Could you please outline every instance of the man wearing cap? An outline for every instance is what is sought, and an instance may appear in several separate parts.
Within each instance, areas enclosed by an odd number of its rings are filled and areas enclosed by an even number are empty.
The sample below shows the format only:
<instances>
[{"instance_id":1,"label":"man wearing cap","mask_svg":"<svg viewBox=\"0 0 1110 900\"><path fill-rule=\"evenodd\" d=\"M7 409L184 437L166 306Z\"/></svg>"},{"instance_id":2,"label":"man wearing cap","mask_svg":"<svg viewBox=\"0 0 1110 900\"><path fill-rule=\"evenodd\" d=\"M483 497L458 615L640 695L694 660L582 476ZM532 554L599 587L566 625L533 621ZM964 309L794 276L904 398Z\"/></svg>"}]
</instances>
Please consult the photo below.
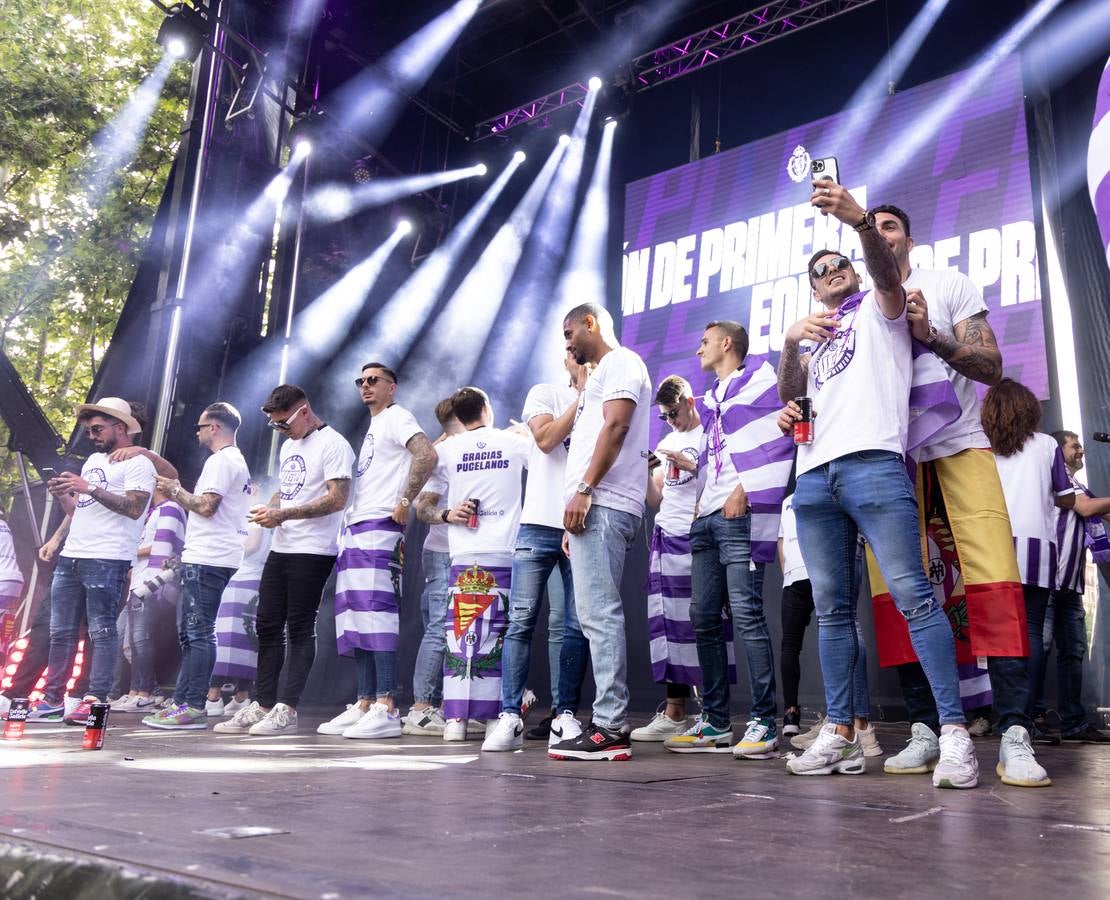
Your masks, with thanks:
<instances>
[{"instance_id":1,"label":"man wearing cap","mask_svg":"<svg viewBox=\"0 0 1110 900\"><path fill-rule=\"evenodd\" d=\"M139 542L143 519L154 487L155 467L145 455L137 455L122 462L110 463L108 455L119 448L131 446L141 427L126 400L110 397L93 404L81 404L76 410L78 423L95 448L78 475L66 471L48 481L48 488L71 518L69 533L54 571L50 592L51 616L48 670L43 699L34 704L32 715L37 719L62 718L64 693L83 612L86 616L92 648L88 690L81 705L106 699L113 677L119 648L116 618L124 581Z\"/></svg>"}]
</instances>

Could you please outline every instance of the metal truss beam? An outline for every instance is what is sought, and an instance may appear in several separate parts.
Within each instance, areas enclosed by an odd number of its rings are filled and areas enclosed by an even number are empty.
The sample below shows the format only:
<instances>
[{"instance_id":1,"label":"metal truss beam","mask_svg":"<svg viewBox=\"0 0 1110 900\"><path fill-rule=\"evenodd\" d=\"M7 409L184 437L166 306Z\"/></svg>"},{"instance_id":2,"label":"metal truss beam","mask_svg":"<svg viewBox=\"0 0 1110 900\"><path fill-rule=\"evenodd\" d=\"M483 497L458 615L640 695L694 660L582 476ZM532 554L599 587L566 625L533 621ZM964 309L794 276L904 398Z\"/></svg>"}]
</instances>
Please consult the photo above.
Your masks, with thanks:
<instances>
[{"instance_id":1,"label":"metal truss beam","mask_svg":"<svg viewBox=\"0 0 1110 900\"><path fill-rule=\"evenodd\" d=\"M876 2L876 0L778 0L757 6L726 21L655 49L633 59L629 65L630 78L625 88L631 93L637 93L710 66L772 41ZM478 123L475 127L475 140L500 135L518 126L543 122L552 114L571 105L582 107L587 91L586 84L576 82Z\"/></svg>"}]
</instances>

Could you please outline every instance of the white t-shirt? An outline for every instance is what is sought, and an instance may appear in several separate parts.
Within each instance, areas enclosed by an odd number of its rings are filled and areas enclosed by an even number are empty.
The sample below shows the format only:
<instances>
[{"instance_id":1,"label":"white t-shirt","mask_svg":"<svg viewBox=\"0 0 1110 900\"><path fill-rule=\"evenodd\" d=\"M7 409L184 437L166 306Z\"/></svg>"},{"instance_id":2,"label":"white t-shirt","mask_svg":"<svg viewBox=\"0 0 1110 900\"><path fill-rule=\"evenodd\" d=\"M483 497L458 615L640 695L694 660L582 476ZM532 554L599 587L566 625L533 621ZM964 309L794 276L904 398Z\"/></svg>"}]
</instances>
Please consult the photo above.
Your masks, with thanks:
<instances>
[{"instance_id":1,"label":"white t-shirt","mask_svg":"<svg viewBox=\"0 0 1110 900\"><path fill-rule=\"evenodd\" d=\"M903 285L906 290L917 289L921 291L927 304L930 322L940 332L953 335L955 324L988 310L986 303L969 278L956 270L938 270L914 269ZM982 429L980 417L980 403L974 382L956 371L941 359L961 406L961 416L957 421L945 427L936 443L924 446L916 453L920 462L946 457L970 448L988 448L990 443Z\"/></svg>"},{"instance_id":2,"label":"white t-shirt","mask_svg":"<svg viewBox=\"0 0 1110 900\"><path fill-rule=\"evenodd\" d=\"M19 567L11 531L6 521L0 519L0 582L23 581L22 571Z\"/></svg>"},{"instance_id":3,"label":"white t-shirt","mask_svg":"<svg viewBox=\"0 0 1110 900\"><path fill-rule=\"evenodd\" d=\"M440 552L445 553L449 552L448 531L450 527L444 523L430 526L423 545L424 550L432 552ZM428 484L432 484L430 476ZM442 494L442 490L436 492ZM447 508L445 505L440 508Z\"/></svg>"},{"instance_id":4,"label":"white t-shirt","mask_svg":"<svg viewBox=\"0 0 1110 900\"><path fill-rule=\"evenodd\" d=\"M412 456L407 447L408 440L423 431L410 412L395 403L373 417L365 436L358 459L352 491L353 496L347 518L348 523L385 518L391 515L401 497L411 466Z\"/></svg>"},{"instance_id":5,"label":"white t-shirt","mask_svg":"<svg viewBox=\"0 0 1110 900\"><path fill-rule=\"evenodd\" d=\"M287 438L281 447L279 481L280 508L284 509L305 505L327 494L327 480L351 479L355 457L350 445L341 435L329 426L325 425L297 440ZM273 552L329 555L336 555L338 551L338 536L344 514L340 511L317 518L287 520L277 527L272 546Z\"/></svg>"},{"instance_id":6,"label":"white t-shirt","mask_svg":"<svg viewBox=\"0 0 1110 900\"><path fill-rule=\"evenodd\" d=\"M809 578L802 556L797 533L795 513L792 508L793 495L789 495L783 502L780 522L779 537L782 541L783 561L783 587Z\"/></svg>"},{"instance_id":7,"label":"white t-shirt","mask_svg":"<svg viewBox=\"0 0 1110 900\"><path fill-rule=\"evenodd\" d=\"M564 509L563 492L567 457L570 440L570 435L545 454L533 440L528 465L528 474L521 523L540 525L562 530ZM548 415L557 418L578 400L578 392L568 385L538 384L529 391L523 407L522 422L528 423L537 416Z\"/></svg>"},{"instance_id":8,"label":"white t-shirt","mask_svg":"<svg viewBox=\"0 0 1110 900\"><path fill-rule=\"evenodd\" d=\"M646 492L646 463L649 419L652 412L652 385L646 366L636 353L624 347L617 347L604 355L582 393L567 459L563 496L564 505L572 498L579 483L583 481L593 455L604 421L603 405L606 401L621 399L632 400L635 404L630 426L616 459L599 484L593 486L592 498L594 504L625 511L637 516L643 515Z\"/></svg>"},{"instance_id":9,"label":"white t-shirt","mask_svg":"<svg viewBox=\"0 0 1110 900\"><path fill-rule=\"evenodd\" d=\"M659 510L655 518L655 524L667 534L679 536L688 535L694 518L694 511L697 500L697 473L678 469L676 478L671 478L671 463L663 456L661 463L663 473L662 498ZM666 450L679 453L689 458L696 464L699 458L704 429L699 425L686 432L671 431L661 438L656 450Z\"/></svg>"},{"instance_id":10,"label":"white t-shirt","mask_svg":"<svg viewBox=\"0 0 1110 900\"><path fill-rule=\"evenodd\" d=\"M61 555L70 558L100 559L133 561L145 521L145 512L135 520L109 510L90 496L81 494L76 497L76 504L69 533ZM145 455L137 455L123 462L109 463L107 454L98 452L90 455L82 469L82 476L89 484L119 496L125 495L128 491L141 491L151 495L154 489L155 468Z\"/></svg>"},{"instance_id":11,"label":"white t-shirt","mask_svg":"<svg viewBox=\"0 0 1110 900\"><path fill-rule=\"evenodd\" d=\"M236 569L240 564L242 557L242 545L245 537L248 511L251 504L251 480L247 465L238 447L228 446L210 455L205 462L193 493L198 497L208 493L219 495L222 499L214 515L207 518L193 511L189 511L182 562L187 563Z\"/></svg>"},{"instance_id":12,"label":"white t-shirt","mask_svg":"<svg viewBox=\"0 0 1110 900\"><path fill-rule=\"evenodd\" d=\"M886 319L872 291L868 291L857 307L843 315L836 336L813 352L808 370L807 395L811 397L815 416L813 444L798 446L797 475L802 474L845 455L866 450L886 450L901 454L905 452L909 420L909 396L912 379L911 336L904 307L897 319Z\"/></svg>"},{"instance_id":13,"label":"white t-shirt","mask_svg":"<svg viewBox=\"0 0 1110 900\"><path fill-rule=\"evenodd\" d=\"M428 491L446 496L448 505L454 506L465 499L477 499L479 503L479 523L477 529L453 524L447 527L449 551L453 558L486 553L511 553L514 549L521 512L521 482L533 441L514 433L484 426L452 436L438 445L439 462L426 487Z\"/></svg>"},{"instance_id":14,"label":"white t-shirt","mask_svg":"<svg viewBox=\"0 0 1110 900\"><path fill-rule=\"evenodd\" d=\"M251 522L247 527L248 538L253 537L256 532L260 533L257 546L249 553L244 552L240 565L233 577L235 581L242 581L260 577L267 557L270 552L275 529L263 528Z\"/></svg>"}]
</instances>

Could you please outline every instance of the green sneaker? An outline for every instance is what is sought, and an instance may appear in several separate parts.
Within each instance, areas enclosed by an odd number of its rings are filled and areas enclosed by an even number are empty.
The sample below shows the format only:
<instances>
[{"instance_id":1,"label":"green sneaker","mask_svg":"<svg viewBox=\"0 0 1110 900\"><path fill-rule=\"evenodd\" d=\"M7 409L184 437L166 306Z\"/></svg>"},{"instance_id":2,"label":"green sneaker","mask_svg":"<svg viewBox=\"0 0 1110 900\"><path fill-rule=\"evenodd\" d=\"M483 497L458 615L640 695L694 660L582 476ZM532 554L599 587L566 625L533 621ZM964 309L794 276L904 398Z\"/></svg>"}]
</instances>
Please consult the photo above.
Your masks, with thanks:
<instances>
[{"instance_id":1,"label":"green sneaker","mask_svg":"<svg viewBox=\"0 0 1110 900\"><path fill-rule=\"evenodd\" d=\"M691 728L687 729L683 734L667 737L663 744L667 750L678 753L731 753L732 733L730 728L720 729L711 724L703 713Z\"/></svg>"},{"instance_id":2,"label":"green sneaker","mask_svg":"<svg viewBox=\"0 0 1110 900\"><path fill-rule=\"evenodd\" d=\"M182 704L164 709L143 719L143 724L149 727L166 730L201 730L207 728L207 715L205 710L186 706Z\"/></svg>"},{"instance_id":3,"label":"green sneaker","mask_svg":"<svg viewBox=\"0 0 1110 900\"><path fill-rule=\"evenodd\" d=\"M771 758L779 746L775 720L771 718L756 718L747 722L745 734L733 749L733 755L737 758L762 759Z\"/></svg>"}]
</instances>

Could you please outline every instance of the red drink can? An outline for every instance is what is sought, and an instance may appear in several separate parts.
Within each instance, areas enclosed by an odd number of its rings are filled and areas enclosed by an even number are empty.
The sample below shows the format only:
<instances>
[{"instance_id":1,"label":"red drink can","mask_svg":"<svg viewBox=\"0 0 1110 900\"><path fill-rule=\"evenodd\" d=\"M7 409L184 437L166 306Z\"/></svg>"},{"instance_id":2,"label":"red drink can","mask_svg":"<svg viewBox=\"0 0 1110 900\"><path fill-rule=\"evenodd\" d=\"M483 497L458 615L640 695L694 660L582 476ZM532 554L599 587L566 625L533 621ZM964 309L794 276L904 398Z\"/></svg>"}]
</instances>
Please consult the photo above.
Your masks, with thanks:
<instances>
[{"instance_id":1,"label":"red drink can","mask_svg":"<svg viewBox=\"0 0 1110 900\"><path fill-rule=\"evenodd\" d=\"M103 747L110 706L106 703L96 703L91 704L82 743L82 750L98 750Z\"/></svg>"},{"instance_id":2,"label":"red drink can","mask_svg":"<svg viewBox=\"0 0 1110 900\"><path fill-rule=\"evenodd\" d=\"M476 498L469 498L469 502L473 505L474 509L467 521L467 528L476 529L479 524L479 515L480 501Z\"/></svg>"},{"instance_id":3,"label":"red drink can","mask_svg":"<svg viewBox=\"0 0 1110 900\"><path fill-rule=\"evenodd\" d=\"M23 736L28 715L30 702L28 698L16 698L11 702L4 731L4 740L20 740Z\"/></svg>"},{"instance_id":4,"label":"red drink can","mask_svg":"<svg viewBox=\"0 0 1110 900\"><path fill-rule=\"evenodd\" d=\"M680 475L680 471L676 463L672 460L668 464L667 480L674 482L679 480Z\"/></svg>"},{"instance_id":5,"label":"red drink can","mask_svg":"<svg viewBox=\"0 0 1110 900\"><path fill-rule=\"evenodd\" d=\"M814 416L811 397L799 397L794 400L801 411L802 419L794 422L793 429L793 437L795 445L808 445L813 443L814 435Z\"/></svg>"}]
</instances>

